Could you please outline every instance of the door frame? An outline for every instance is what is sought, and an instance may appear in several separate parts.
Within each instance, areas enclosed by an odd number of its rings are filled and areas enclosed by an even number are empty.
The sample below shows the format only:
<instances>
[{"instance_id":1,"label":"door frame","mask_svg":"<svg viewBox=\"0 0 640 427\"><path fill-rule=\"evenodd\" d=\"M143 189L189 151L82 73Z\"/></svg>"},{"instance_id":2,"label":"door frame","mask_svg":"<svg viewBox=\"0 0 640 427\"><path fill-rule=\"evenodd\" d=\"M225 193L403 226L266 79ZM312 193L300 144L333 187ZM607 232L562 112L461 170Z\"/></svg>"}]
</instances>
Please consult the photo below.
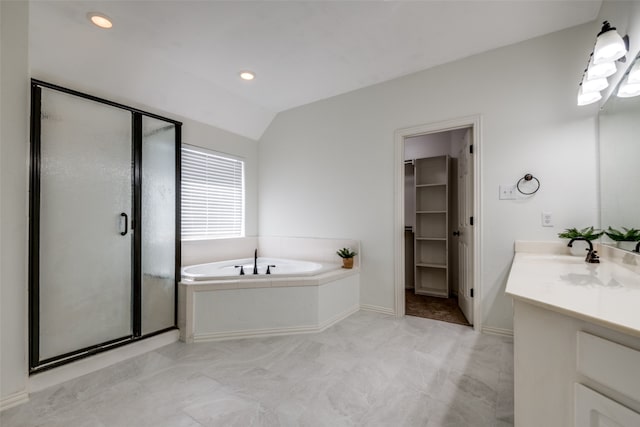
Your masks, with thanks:
<instances>
[{"instance_id":1,"label":"door frame","mask_svg":"<svg viewBox=\"0 0 640 427\"><path fill-rule=\"evenodd\" d=\"M474 191L473 202L474 221L473 232L473 251L472 274L474 294L474 323L473 327L477 331L482 331L482 300L482 254L479 249L482 241L482 197L481 174L482 167L481 128L482 118L480 114L476 114L452 119L399 129L394 132L394 163L395 185L394 197L395 201L394 218L394 282L395 312L397 317L405 317L405 272L404 263L405 259L404 246L404 206L405 202L404 187L404 143L406 138L429 134L449 131L464 128L472 128L473 162L474 167L473 182Z\"/></svg>"}]
</instances>

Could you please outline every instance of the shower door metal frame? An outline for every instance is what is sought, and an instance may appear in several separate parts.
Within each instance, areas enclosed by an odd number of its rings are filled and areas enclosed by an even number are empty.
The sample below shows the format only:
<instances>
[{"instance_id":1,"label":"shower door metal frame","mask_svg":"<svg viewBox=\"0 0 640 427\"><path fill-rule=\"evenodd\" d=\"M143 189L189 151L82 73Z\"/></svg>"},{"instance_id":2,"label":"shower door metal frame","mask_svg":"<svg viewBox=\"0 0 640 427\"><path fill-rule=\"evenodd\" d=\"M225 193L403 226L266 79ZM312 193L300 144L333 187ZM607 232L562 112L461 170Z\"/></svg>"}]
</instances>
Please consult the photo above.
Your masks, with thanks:
<instances>
[{"instance_id":1,"label":"shower door metal frame","mask_svg":"<svg viewBox=\"0 0 640 427\"><path fill-rule=\"evenodd\" d=\"M181 256L181 166L182 122L60 86L31 78L30 160L29 207L29 266L28 270L29 308L29 373L34 374L111 349L172 330L177 329L178 282L180 277ZM131 303L132 317L132 334L80 349L43 360L39 360L39 340L40 326L39 322L40 294L39 284L40 266L40 190L41 140L41 88L46 88L131 112L132 138L131 142L132 156L132 214L131 230L135 229L132 241L132 256L131 275L132 299ZM174 322L173 326L142 335L142 235L141 229L142 219L142 120L145 116L175 125L175 231L174 310Z\"/></svg>"}]
</instances>

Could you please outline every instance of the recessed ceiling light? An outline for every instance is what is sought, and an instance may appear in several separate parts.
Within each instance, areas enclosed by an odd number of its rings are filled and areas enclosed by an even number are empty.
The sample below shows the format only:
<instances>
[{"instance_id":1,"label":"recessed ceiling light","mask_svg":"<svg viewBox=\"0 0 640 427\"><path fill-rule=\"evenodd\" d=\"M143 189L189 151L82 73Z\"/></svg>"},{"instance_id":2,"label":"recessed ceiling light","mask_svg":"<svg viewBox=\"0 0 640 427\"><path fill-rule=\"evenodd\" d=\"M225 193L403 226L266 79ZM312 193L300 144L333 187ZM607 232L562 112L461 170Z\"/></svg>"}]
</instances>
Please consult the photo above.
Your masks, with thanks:
<instances>
[{"instance_id":1,"label":"recessed ceiling light","mask_svg":"<svg viewBox=\"0 0 640 427\"><path fill-rule=\"evenodd\" d=\"M249 81L254 79L256 74L250 71L241 71L239 75L241 79Z\"/></svg>"},{"instance_id":2,"label":"recessed ceiling light","mask_svg":"<svg viewBox=\"0 0 640 427\"><path fill-rule=\"evenodd\" d=\"M113 25L111 19L105 15L97 12L90 12L87 16L92 23L97 26L104 29L108 29L112 28Z\"/></svg>"}]
</instances>

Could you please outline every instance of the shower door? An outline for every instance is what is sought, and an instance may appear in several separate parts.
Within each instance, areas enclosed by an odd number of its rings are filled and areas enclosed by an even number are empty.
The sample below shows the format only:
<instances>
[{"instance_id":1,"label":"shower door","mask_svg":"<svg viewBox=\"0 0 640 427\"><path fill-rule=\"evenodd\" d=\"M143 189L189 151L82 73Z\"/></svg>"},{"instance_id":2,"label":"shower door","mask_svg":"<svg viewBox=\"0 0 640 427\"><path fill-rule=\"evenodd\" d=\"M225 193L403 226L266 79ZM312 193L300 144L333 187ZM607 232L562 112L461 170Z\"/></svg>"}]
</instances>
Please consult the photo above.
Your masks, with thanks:
<instances>
[{"instance_id":1,"label":"shower door","mask_svg":"<svg viewBox=\"0 0 640 427\"><path fill-rule=\"evenodd\" d=\"M32 85L29 294L30 372L36 372L176 327L176 287L179 270L179 169L180 123L42 82L34 81Z\"/></svg>"},{"instance_id":2,"label":"shower door","mask_svg":"<svg viewBox=\"0 0 640 427\"><path fill-rule=\"evenodd\" d=\"M132 335L131 300L131 283L132 235L129 222L132 217L132 162L130 112L46 88L42 88L41 102L40 181L40 228L39 232L40 258L39 360L43 361L100 343L126 338Z\"/></svg>"}]
</instances>

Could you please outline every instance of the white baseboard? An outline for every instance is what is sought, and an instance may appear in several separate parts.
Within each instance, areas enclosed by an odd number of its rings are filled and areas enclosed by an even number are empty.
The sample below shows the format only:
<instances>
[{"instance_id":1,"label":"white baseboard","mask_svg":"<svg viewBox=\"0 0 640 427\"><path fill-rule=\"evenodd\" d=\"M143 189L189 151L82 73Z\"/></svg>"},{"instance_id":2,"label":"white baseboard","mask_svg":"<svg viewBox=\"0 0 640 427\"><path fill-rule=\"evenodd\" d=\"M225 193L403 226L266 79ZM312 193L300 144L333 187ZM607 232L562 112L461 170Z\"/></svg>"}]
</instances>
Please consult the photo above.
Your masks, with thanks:
<instances>
[{"instance_id":1,"label":"white baseboard","mask_svg":"<svg viewBox=\"0 0 640 427\"><path fill-rule=\"evenodd\" d=\"M154 350L177 341L179 337L179 330L172 330L167 332L100 353L62 366L33 375L29 377L29 392L36 392L61 383L104 368L125 360Z\"/></svg>"},{"instance_id":2,"label":"white baseboard","mask_svg":"<svg viewBox=\"0 0 640 427\"><path fill-rule=\"evenodd\" d=\"M22 390L24 391L17 392L0 399L0 412L23 403L25 403L29 400L29 396L26 390Z\"/></svg>"},{"instance_id":3,"label":"white baseboard","mask_svg":"<svg viewBox=\"0 0 640 427\"><path fill-rule=\"evenodd\" d=\"M287 327L243 330L208 333L194 334L193 338L193 342L204 342L228 340L234 339L263 337L289 335L315 333L321 332L360 310L360 306L355 306L337 315L318 325Z\"/></svg>"},{"instance_id":4,"label":"white baseboard","mask_svg":"<svg viewBox=\"0 0 640 427\"><path fill-rule=\"evenodd\" d=\"M361 306L356 305L342 313L340 313L333 317L328 319L324 322L319 325L320 329L318 332L321 332L325 330L344 319L359 311Z\"/></svg>"},{"instance_id":5,"label":"white baseboard","mask_svg":"<svg viewBox=\"0 0 640 427\"><path fill-rule=\"evenodd\" d=\"M368 311L376 312L388 315L396 315L395 310L384 307L372 305L365 304L361 304L360 307L361 310Z\"/></svg>"},{"instance_id":6,"label":"white baseboard","mask_svg":"<svg viewBox=\"0 0 640 427\"><path fill-rule=\"evenodd\" d=\"M513 330L493 327L483 326L481 330L481 332L486 334L502 336L509 337L513 337Z\"/></svg>"}]
</instances>

